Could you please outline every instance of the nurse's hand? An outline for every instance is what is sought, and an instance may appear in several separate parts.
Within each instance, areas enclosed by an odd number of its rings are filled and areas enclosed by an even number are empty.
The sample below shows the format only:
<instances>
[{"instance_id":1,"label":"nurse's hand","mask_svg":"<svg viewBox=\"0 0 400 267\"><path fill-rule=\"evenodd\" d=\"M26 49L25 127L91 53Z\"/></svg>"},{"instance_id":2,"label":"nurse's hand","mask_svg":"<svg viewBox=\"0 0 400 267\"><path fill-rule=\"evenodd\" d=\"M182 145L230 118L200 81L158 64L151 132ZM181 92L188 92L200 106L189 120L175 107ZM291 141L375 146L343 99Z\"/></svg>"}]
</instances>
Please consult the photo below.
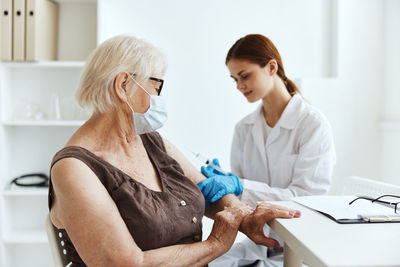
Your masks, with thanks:
<instances>
[{"instance_id":1,"label":"nurse's hand","mask_svg":"<svg viewBox=\"0 0 400 267\"><path fill-rule=\"evenodd\" d=\"M238 197L243 191L243 186L238 176L231 173L227 175L221 173L217 170L210 166L202 166L201 169L202 174L208 178L203 180L197 184L205 199L205 204L207 208L210 204L216 202L225 195L230 194L234 194ZM212 163L219 167L220 167L217 159L214 159Z\"/></svg>"},{"instance_id":2,"label":"nurse's hand","mask_svg":"<svg viewBox=\"0 0 400 267\"><path fill-rule=\"evenodd\" d=\"M211 163L205 166L201 166L201 173L208 178L209 178L216 175L227 175L226 173L222 172L222 170L218 159L216 158L214 158L211 162Z\"/></svg>"},{"instance_id":3,"label":"nurse's hand","mask_svg":"<svg viewBox=\"0 0 400 267\"><path fill-rule=\"evenodd\" d=\"M228 176L222 175L215 175L202 181L197 184L204 197L206 207L222 198L225 195L230 194L234 194L238 197L243 191L243 187L238 177L232 174Z\"/></svg>"},{"instance_id":4,"label":"nurse's hand","mask_svg":"<svg viewBox=\"0 0 400 267\"><path fill-rule=\"evenodd\" d=\"M301 216L301 212L299 211L276 205L265 202L261 202L256 208L253 212L245 216L240 226L240 231L247 235L251 239L257 244L262 245L273 248L279 248L280 246L279 242L274 239L266 237L263 230L265 224L271 221L276 218L296 218Z\"/></svg>"}]
</instances>

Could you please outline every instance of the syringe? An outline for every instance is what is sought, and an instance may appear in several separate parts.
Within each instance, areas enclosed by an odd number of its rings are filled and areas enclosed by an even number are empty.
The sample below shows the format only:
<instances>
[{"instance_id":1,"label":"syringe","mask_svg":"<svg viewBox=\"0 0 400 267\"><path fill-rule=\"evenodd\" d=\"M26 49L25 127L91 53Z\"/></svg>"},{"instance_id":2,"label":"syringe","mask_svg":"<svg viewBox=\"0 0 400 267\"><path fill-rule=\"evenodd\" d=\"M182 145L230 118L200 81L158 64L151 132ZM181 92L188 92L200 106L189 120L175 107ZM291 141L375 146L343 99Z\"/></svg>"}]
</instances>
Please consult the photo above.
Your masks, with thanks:
<instances>
[{"instance_id":1,"label":"syringe","mask_svg":"<svg viewBox=\"0 0 400 267\"><path fill-rule=\"evenodd\" d=\"M197 159L203 163L217 170L225 175L229 175L229 174L218 166L213 163L212 160L210 160L206 157L198 153L191 151L191 152L194 156Z\"/></svg>"}]
</instances>

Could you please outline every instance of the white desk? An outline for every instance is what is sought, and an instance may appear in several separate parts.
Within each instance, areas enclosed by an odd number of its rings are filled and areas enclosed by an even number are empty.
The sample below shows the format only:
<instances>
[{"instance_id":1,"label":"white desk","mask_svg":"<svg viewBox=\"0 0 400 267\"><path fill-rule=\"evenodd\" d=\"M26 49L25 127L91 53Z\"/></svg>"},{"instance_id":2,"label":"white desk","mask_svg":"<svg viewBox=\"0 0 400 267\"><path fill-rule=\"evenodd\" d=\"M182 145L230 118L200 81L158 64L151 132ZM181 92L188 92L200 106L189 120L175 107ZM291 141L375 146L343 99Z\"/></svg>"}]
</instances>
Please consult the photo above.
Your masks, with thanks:
<instances>
[{"instance_id":1,"label":"white desk","mask_svg":"<svg viewBox=\"0 0 400 267\"><path fill-rule=\"evenodd\" d=\"M356 224L339 224L323 215L294 202L288 201L272 202L276 204L300 210L302 214L301 218L291 219L276 219L268 225L285 241L285 267L296 267L301 266L301 261L303 261L311 267L361 267L366 266L370 267L385 266L400 266L400 223Z\"/></svg>"}]
</instances>

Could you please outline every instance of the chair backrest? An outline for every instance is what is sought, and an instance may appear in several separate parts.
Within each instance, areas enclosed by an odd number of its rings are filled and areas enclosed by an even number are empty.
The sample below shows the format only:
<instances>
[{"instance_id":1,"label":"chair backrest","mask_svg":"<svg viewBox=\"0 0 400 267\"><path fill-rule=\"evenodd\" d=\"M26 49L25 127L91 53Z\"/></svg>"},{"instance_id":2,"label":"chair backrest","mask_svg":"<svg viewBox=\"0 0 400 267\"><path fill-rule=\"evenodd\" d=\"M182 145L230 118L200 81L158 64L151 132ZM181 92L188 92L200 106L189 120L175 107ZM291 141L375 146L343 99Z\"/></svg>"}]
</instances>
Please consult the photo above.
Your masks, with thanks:
<instances>
[{"instance_id":1,"label":"chair backrest","mask_svg":"<svg viewBox=\"0 0 400 267\"><path fill-rule=\"evenodd\" d=\"M400 197L400 186L395 185L381 182L374 180L369 179L355 176L351 176L344 179L340 187L339 192L340 195L352 195L363 196L378 197L382 195L388 194L399 195Z\"/></svg>"},{"instance_id":2,"label":"chair backrest","mask_svg":"<svg viewBox=\"0 0 400 267\"><path fill-rule=\"evenodd\" d=\"M53 225L50 219L50 215L49 214L46 218L46 230L49 243L49 244L53 258L55 265L55 267L64 267L63 261L62 250L61 248L59 239L55 230L56 229Z\"/></svg>"}]
</instances>

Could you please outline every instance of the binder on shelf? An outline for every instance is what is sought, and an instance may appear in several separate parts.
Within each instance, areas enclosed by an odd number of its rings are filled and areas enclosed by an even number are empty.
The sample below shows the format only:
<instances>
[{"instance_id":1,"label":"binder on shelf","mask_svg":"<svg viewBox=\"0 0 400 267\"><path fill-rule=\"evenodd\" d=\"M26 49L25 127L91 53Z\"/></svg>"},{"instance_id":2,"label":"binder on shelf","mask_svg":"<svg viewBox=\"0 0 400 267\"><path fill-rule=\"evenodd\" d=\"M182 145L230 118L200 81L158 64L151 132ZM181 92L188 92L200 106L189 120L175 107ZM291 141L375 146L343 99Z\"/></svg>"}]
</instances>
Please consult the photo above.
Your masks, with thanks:
<instances>
[{"instance_id":1,"label":"binder on shelf","mask_svg":"<svg viewBox=\"0 0 400 267\"><path fill-rule=\"evenodd\" d=\"M11 61L12 59L12 25L13 9L13 5L12 0L1 0L1 60L6 61Z\"/></svg>"},{"instance_id":2,"label":"binder on shelf","mask_svg":"<svg viewBox=\"0 0 400 267\"><path fill-rule=\"evenodd\" d=\"M26 60L30 61L57 60L57 47L58 15L58 4L49 0L27 0L26 5Z\"/></svg>"},{"instance_id":3,"label":"binder on shelf","mask_svg":"<svg viewBox=\"0 0 400 267\"><path fill-rule=\"evenodd\" d=\"M25 59L25 0L14 0L13 21L13 60L16 61L24 61Z\"/></svg>"}]
</instances>

